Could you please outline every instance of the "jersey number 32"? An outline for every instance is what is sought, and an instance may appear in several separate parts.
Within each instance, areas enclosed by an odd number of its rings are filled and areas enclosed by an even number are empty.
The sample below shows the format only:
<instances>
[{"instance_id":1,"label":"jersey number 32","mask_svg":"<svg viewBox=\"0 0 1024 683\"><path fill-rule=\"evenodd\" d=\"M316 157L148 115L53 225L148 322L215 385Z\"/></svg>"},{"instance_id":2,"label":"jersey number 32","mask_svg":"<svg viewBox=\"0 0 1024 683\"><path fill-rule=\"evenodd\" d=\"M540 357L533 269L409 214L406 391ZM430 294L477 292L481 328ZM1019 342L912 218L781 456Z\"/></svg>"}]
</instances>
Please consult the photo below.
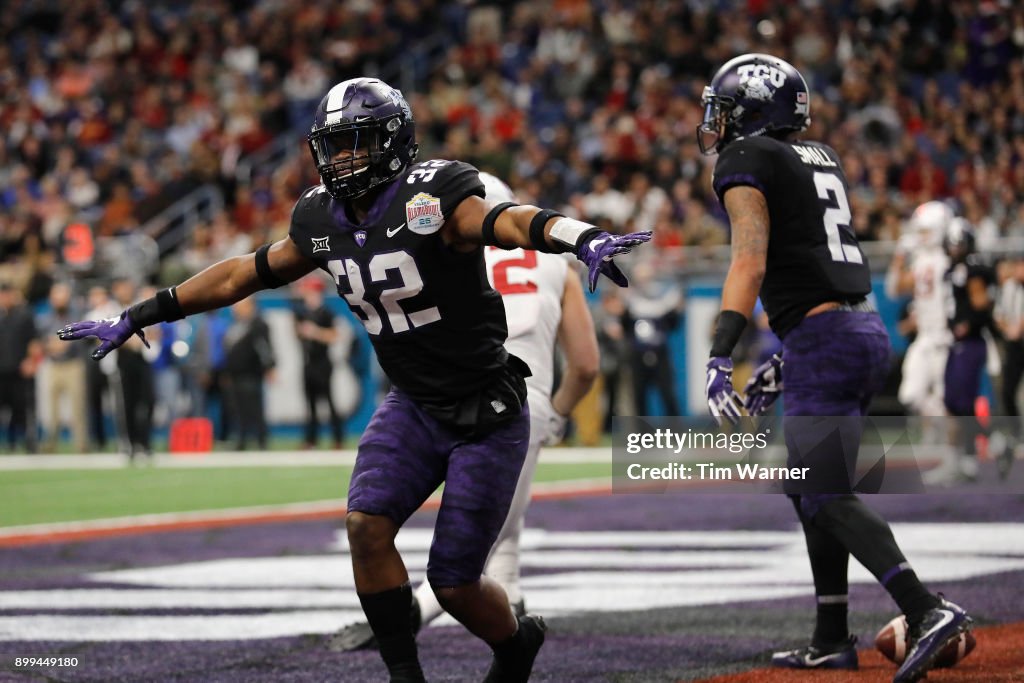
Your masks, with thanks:
<instances>
[{"instance_id":1,"label":"jersey number 32","mask_svg":"<svg viewBox=\"0 0 1024 683\"><path fill-rule=\"evenodd\" d=\"M363 269L354 259L342 259L330 261L328 267L340 289L343 278L347 280L351 291L343 294L350 307L361 319L368 333L372 335L378 335L384 332L384 319L386 319L392 333L400 333L441 320L441 315L436 305L408 312L400 305L400 301L417 296L423 290L423 281L415 262L411 255L404 251L377 253L370 260L366 268L369 283L386 283L376 297L368 295Z\"/></svg>"}]
</instances>

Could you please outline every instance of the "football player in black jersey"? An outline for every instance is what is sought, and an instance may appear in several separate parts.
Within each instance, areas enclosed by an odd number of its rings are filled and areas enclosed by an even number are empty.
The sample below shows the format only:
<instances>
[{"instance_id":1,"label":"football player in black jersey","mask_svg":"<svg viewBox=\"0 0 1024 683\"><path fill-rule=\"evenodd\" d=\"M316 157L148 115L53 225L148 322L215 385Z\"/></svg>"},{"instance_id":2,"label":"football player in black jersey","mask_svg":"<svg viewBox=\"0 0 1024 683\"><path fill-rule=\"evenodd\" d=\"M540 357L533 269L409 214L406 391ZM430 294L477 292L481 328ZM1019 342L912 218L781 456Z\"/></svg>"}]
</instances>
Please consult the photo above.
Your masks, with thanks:
<instances>
[{"instance_id":1,"label":"football player in black jersey","mask_svg":"<svg viewBox=\"0 0 1024 683\"><path fill-rule=\"evenodd\" d=\"M948 322L953 336L953 342L947 358L944 377L944 404L950 416L970 418L953 422L958 429L962 450L960 460L955 469L959 475L973 480L977 474L976 436L989 433L975 418L975 403L981 392L981 381L987 359L987 344L982 334L985 329L994 330L993 301L988 290L995 284L995 271L975 253L975 237L973 229L966 219L958 217L951 221L943 243L950 260L950 267L945 275L953 305ZM1000 453L1001 468L1004 459Z\"/></svg>"},{"instance_id":2,"label":"football player in black jersey","mask_svg":"<svg viewBox=\"0 0 1024 683\"><path fill-rule=\"evenodd\" d=\"M855 458L860 441L860 421L874 392L881 388L888 368L889 340L881 319L864 299L871 289L869 269L852 230L846 180L836 152L823 144L796 139L809 123L809 91L801 74L787 62L766 54L746 54L729 61L717 72L703 94L704 117L696 132L702 153L719 153L712 184L730 216L732 260L723 288L722 306L707 367L707 396L711 413L718 419L737 420L744 406L751 415L761 415L781 393L785 367L785 428L790 466L812 465L800 490L788 489L805 534L817 599L817 622L809 647L774 654L773 665L790 668L858 668L855 640L847 631L847 563L851 554L875 575L907 617L913 643L894 681L916 681L926 673L943 647L971 624L963 609L927 591L903 556L886 522L852 493L844 450ZM731 352L748 322L759 294L773 330L783 343L783 352L760 367L745 388L745 400L733 389ZM826 439L808 451L799 416L829 416L830 429L839 429L840 439Z\"/></svg>"},{"instance_id":3,"label":"football player in black jersey","mask_svg":"<svg viewBox=\"0 0 1024 683\"><path fill-rule=\"evenodd\" d=\"M650 232L613 235L550 210L507 202L489 205L476 169L460 161L434 160L417 163L413 115L401 92L374 78L355 78L332 87L319 104L308 140L322 183L306 191L295 206L288 236L251 254L221 261L181 284L125 310L118 318L71 324L57 334L67 340L96 336L102 341L93 355L99 359L151 324L229 305L262 289L278 287L321 267L333 277L338 291L368 331L378 359L393 386L362 435L350 484L346 522L357 592L393 681L423 681L410 616L412 597L407 570L393 543L399 528L443 481L445 485L426 574L442 606L495 651L487 681L526 681L544 637L544 621L531 615L515 618L503 589L481 575L485 560L506 517L528 445L529 429L525 381L530 368L503 349L507 328L502 298L488 285L481 246L524 247L546 252L572 252L588 266L591 291L602 273L623 287L627 280L611 259L650 239Z\"/></svg>"}]
</instances>

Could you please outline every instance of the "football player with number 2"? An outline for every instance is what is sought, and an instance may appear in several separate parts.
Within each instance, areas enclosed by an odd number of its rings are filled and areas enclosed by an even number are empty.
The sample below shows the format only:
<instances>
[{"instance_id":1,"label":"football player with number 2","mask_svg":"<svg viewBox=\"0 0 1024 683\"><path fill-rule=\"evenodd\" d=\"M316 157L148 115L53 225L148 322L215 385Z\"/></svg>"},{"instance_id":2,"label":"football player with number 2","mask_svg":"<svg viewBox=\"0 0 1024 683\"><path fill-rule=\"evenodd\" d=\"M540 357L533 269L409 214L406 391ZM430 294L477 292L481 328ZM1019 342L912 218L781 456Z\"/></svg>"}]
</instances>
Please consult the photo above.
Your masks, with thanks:
<instances>
[{"instance_id":1,"label":"football player with number 2","mask_svg":"<svg viewBox=\"0 0 1024 683\"><path fill-rule=\"evenodd\" d=\"M843 444L855 455L860 443L860 417L865 415L872 394L881 388L888 369L889 341L883 322L866 299L871 289L869 269L852 230L846 179L836 152L824 144L796 139L810 123L809 91L801 74L790 63L766 54L744 54L724 64L703 93L704 116L696 134L702 153L718 153L712 186L729 215L732 230L730 267L724 284L721 309L707 368L706 393L711 413L719 420L737 421L744 406L751 415L761 415L785 388L784 427L791 468L811 455L826 459L828 472L811 470L799 493L788 490L804 531L817 599L817 624L809 646L773 655L773 665L781 667L855 669L858 664L854 638L847 631L847 567L850 554L865 566L893 598L907 618L912 644L893 681L906 683L923 678L945 646L970 627L971 620L960 607L926 590L901 552L887 523L853 494L847 480ZM773 330L783 342L783 353L756 370L745 390L746 403L733 388L731 354L746 325L759 294ZM827 440L805 453L796 425L800 416L830 416L838 423L849 417L841 445ZM837 479L845 482L846 490L836 490ZM815 478L829 483L816 490Z\"/></svg>"},{"instance_id":2,"label":"football player with number 2","mask_svg":"<svg viewBox=\"0 0 1024 683\"><path fill-rule=\"evenodd\" d=\"M295 204L288 236L251 254L227 259L108 320L77 322L58 331L60 339L100 338L94 357L99 359L150 325L226 306L261 290L282 286L320 268L333 276L338 292L366 327L379 362L394 386L376 411L361 438L349 489L346 523L357 593L393 682L423 681L411 619L412 591L405 566L393 542L398 530L443 481L445 485L428 562L427 578L440 604L469 630L489 644L495 654L485 681L526 681L544 638L544 621L536 616L515 617L502 587L482 575L484 564L509 510L528 445L530 424L526 405L528 366L503 348L508 329L501 297L487 284L482 247L574 253L587 267L591 291L602 273L622 287L628 283L612 259L651 239L648 231L617 236L550 210L508 202L492 205L484 200L484 187L475 168L459 161L433 160L418 163L412 111L401 92L374 78L356 78L334 85L320 102L307 140L323 183L306 191Z\"/></svg>"}]
</instances>

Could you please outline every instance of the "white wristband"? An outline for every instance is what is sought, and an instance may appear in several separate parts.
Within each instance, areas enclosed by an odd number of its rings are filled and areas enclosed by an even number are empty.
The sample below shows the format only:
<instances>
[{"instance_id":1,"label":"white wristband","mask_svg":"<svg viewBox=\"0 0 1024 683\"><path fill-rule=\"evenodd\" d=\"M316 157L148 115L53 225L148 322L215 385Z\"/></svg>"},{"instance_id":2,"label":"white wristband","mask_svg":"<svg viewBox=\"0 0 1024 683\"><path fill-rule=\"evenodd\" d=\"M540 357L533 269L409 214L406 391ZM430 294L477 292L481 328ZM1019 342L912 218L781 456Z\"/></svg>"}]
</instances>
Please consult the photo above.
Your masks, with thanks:
<instances>
[{"instance_id":1,"label":"white wristband","mask_svg":"<svg viewBox=\"0 0 1024 683\"><path fill-rule=\"evenodd\" d=\"M550 238L555 241L568 247L573 250L577 248L579 239L584 233L594 230L596 226L574 219L566 217L562 217L553 224L549 234Z\"/></svg>"}]
</instances>

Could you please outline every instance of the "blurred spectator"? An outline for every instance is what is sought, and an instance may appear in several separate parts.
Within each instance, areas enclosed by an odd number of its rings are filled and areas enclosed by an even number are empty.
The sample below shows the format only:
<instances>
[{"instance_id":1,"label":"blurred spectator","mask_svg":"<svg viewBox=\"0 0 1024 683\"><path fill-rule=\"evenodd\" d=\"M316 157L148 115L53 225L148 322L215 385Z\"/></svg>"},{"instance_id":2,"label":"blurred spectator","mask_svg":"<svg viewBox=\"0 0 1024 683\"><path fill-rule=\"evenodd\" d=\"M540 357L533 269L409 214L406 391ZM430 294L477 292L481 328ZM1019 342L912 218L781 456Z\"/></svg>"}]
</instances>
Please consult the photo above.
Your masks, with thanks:
<instances>
[{"instance_id":1,"label":"blurred spectator","mask_svg":"<svg viewBox=\"0 0 1024 683\"><path fill-rule=\"evenodd\" d=\"M153 334L147 333L152 349L151 369L154 385L154 423L161 427L170 427L174 420L182 415L181 395L182 391L182 381L177 352L178 346L178 324L164 322L150 328Z\"/></svg>"},{"instance_id":2,"label":"blurred spectator","mask_svg":"<svg viewBox=\"0 0 1024 683\"><path fill-rule=\"evenodd\" d=\"M724 222L709 213L704 203L695 199L690 199L684 203L685 217L682 223L681 230L684 244L688 246L712 246L728 244L729 233Z\"/></svg>"},{"instance_id":3,"label":"blurred spectator","mask_svg":"<svg viewBox=\"0 0 1024 683\"><path fill-rule=\"evenodd\" d=\"M39 335L44 342L48 365L43 393L48 399L48 413L49 423L46 427L47 438L44 447L45 452L55 452L60 435L62 407L66 405L70 419L72 443L76 453L86 453L88 444L88 435L86 415L86 357L89 347L83 344L70 344L60 341L56 336L56 331L68 324L82 319L80 310L72 304L72 289L66 282L54 283L49 295L50 311L38 322Z\"/></svg>"},{"instance_id":4,"label":"blurred spectator","mask_svg":"<svg viewBox=\"0 0 1024 683\"><path fill-rule=\"evenodd\" d=\"M235 446L237 450L245 450L250 435L254 437L259 448L266 449L268 436L263 396L264 378L275 366L274 352L270 340L269 328L259 315L252 297L234 304L231 308L235 320L224 337L224 345L226 354L224 370L233 423L237 431Z\"/></svg>"},{"instance_id":5,"label":"blurred spectator","mask_svg":"<svg viewBox=\"0 0 1024 683\"><path fill-rule=\"evenodd\" d=\"M7 282L0 281L0 385L3 389L0 393L0 424L5 428L9 448L13 451L19 442L24 443L28 452L36 452L36 439L34 378L42 357L42 348L37 339L32 314L26 306L19 291Z\"/></svg>"},{"instance_id":6,"label":"blurred spectator","mask_svg":"<svg viewBox=\"0 0 1024 683\"><path fill-rule=\"evenodd\" d=\"M227 386L225 337L231 325L231 318L224 312L211 312L198 317L192 321L195 327L192 347L186 367L187 382L193 395L197 398L192 408L193 414L212 416L215 428L215 436L218 441L226 441L233 429L233 412L231 408Z\"/></svg>"},{"instance_id":7,"label":"blurred spectator","mask_svg":"<svg viewBox=\"0 0 1024 683\"><path fill-rule=\"evenodd\" d=\"M655 225L662 211L668 205L668 195L662 188L652 185L647 173L639 172L632 175L627 195L631 201L633 208L632 225L646 227Z\"/></svg>"},{"instance_id":8,"label":"blurred spectator","mask_svg":"<svg viewBox=\"0 0 1024 683\"><path fill-rule=\"evenodd\" d=\"M294 311L296 334L301 344L303 357L303 383L307 412L304 435L304 445L307 449L316 447L319 434L318 405L322 399L326 403L332 439L335 448L342 448L344 432L344 418L336 409L331 389L333 365L330 355L331 347L339 338L334 315L324 303L323 293L326 286L317 273L302 280L297 286L300 296Z\"/></svg>"},{"instance_id":9,"label":"blurred spectator","mask_svg":"<svg viewBox=\"0 0 1024 683\"><path fill-rule=\"evenodd\" d=\"M97 363L90 360L85 363L86 389L86 405L92 442L102 450L107 446L107 424L108 406L112 396L110 392L113 384L110 378L116 371L116 354L112 354ZM111 299L106 289L101 286L93 286L88 292L88 308L83 317L90 320L103 319L119 315L121 310L116 302ZM90 353L97 344L94 339L80 344ZM115 398L109 412L114 413L118 412L119 400Z\"/></svg>"},{"instance_id":10,"label":"blurred spectator","mask_svg":"<svg viewBox=\"0 0 1024 683\"><path fill-rule=\"evenodd\" d=\"M122 449L133 463L138 455L153 456L151 443L155 400L153 370L151 364L158 350L151 346L148 350L136 334L116 351L117 376L120 387L120 417ZM129 280L118 280L111 286L119 311L136 301L156 295L153 288L142 289L136 297L135 286Z\"/></svg>"},{"instance_id":11,"label":"blurred spectator","mask_svg":"<svg viewBox=\"0 0 1024 683\"><path fill-rule=\"evenodd\" d=\"M657 279L652 265L642 261L634 267L622 322L624 334L629 343L629 355L632 373L635 414L642 416L649 415L648 392L654 389L661 400L664 415L673 416L680 415L676 392L672 353L668 343L669 334L678 326L683 305L680 291Z\"/></svg>"},{"instance_id":12,"label":"blurred spectator","mask_svg":"<svg viewBox=\"0 0 1024 683\"><path fill-rule=\"evenodd\" d=\"M625 307L618 289L607 288L602 290L599 308L594 311L594 319L600 354L600 373L590 393L597 392L601 406L597 413L597 424L591 424L591 420L584 421L574 414L578 435L583 445L594 446L599 444L601 432L611 432L613 416L621 414L628 414L628 408L623 412L620 389L625 378L626 337L622 323L622 317L625 312Z\"/></svg>"},{"instance_id":13,"label":"blurred spectator","mask_svg":"<svg viewBox=\"0 0 1024 683\"><path fill-rule=\"evenodd\" d=\"M585 219L594 222L604 218L617 226L623 226L630 216L633 209L632 204L627 196L612 186L609 178L603 174L599 174L594 177L592 190L584 196L582 204Z\"/></svg>"},{"instance_id":14,"label":"blurred spectator","mask_svg":"<svg viewBox=\"0 0 1024 683\"><path fill-rule=\"evenodd\" d=\"M120 234L127 232L134 228L137 222L134 215L135 203L127 183L119 182L114 185L111 198L104 204L102 217L99 224L99 235L108 236Z\"/></svg>"},{"instance_id":15,"label":"blurred spectator","mask_svg":"<svg viewBox=\"0 0 1024 683\"><path fill-rule=\"evenodd\" d=\"M1003 414L1010 416L1020 416L1018 397L1021 381L1024 376L1024 259L1006 259L997 267L997 280L1000 288L996 301L994 315L997 328L1002 336L1004 353L1001 394ZM1021 426L1018 421L1014 426L1014 432L1019 433Z\"/></svg>"}]
</instances>

